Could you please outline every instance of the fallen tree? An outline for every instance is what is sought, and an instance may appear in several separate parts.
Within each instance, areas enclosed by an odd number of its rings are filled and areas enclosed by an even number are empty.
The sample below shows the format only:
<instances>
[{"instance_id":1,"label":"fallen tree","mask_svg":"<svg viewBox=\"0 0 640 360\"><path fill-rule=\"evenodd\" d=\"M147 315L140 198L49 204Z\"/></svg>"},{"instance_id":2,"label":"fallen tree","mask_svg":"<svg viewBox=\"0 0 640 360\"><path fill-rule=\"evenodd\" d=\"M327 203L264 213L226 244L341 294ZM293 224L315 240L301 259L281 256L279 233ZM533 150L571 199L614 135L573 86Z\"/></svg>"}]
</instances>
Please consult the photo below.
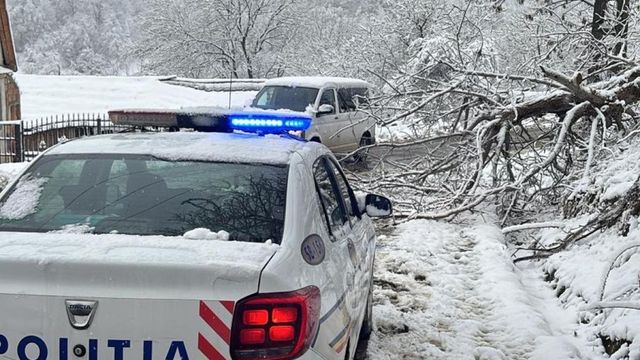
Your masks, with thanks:
<instances>
[{"instance_id":1,"label":"fallen tree","mask_svg":"<svg viewBox=\"0 0 640 360\"><path fill-rule=\"evenodd\" d=\"M491 208L499 215L503 227L530 223L540 210L567 206L567 197L574 192L573 185L582 181L587 183L594 165L611 153L618 143L639 134L640 65L629 57L627 42L633 35L632 31L605 34L599 38L585 36L584 32L567 30L574 25L567 20L557 20L557 31L539 36L549 40L549 49L538 48L538 53L544 54L515 74L501 72L486 47L482 24L474 23L470 14L478 10L468 1L461 1L455 11L459 12L458 22L444 26L449 32L436 39L417 40L415 56L394 80L379 78L386 86L385 94L368 102L369 107L361 109L377 119L379 126L390 134L388 141L358 149L368 152L371 164L367 172L352 173L367 190L382 192L395 200L399 219L451 219L463 212ZM631 198L616 205L612 204L586 225L569 231L566 239L551 249L537 249L535 257L559 251L575 241L609 225L639 199ZM566 54L583 56L577 71L567 71ZM550 9L547 21L556 22L555 9ZM626 22L637 17L626 9ZM605 25L604 21L593 31L601 31Z\"/></svg>"}]
</instances>

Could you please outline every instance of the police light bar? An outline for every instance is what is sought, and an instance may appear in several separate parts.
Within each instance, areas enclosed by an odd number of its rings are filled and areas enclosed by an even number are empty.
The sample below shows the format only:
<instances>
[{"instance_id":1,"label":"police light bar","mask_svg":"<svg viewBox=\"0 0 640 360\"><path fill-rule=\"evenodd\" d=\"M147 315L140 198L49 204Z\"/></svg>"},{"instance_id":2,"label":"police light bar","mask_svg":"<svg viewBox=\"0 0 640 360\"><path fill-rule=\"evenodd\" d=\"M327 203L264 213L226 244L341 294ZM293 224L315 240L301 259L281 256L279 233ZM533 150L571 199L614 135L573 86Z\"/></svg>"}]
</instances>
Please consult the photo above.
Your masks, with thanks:
<instances>
[{"instance_id":1,"label":"police light bar","mask_svg":"<svg viewBox=\"0 0 640 360\"><path fill-rule=\"evenodd\" d=\"M176 111L166 110L126 109L128 110L119 110L109 111L109 118L111 122L117 125L150 126L167 127L178 127L177 113Z\"/></svg>"},{"instance_id":2,"label":"police light bar","mask_svg":"<svg viewBox=\"0 0 640 360\"><path fill-rule=\"evenodd\" d=\"M240 112L236 113L231 113L227 115L230 127L235 130L249 132L272 133L278 133L292 131L305 131L311 126L312 118L306 114L300 113L287 113L265 112Z\"/></svg>"},{"instance_id":3,"label":"police light bar","mask_svg":"<svg viewBox=\"0 0 640 360\"><path fill-rule=\"evenodd\" d=\"M226 119L226 110L218 108L193 108L189 109L172 110L154 109L130 109L109 111L109 117L111 122L117 125L127 125L143 127L161 127L177 129L182 128L196 129L201 131L224 132L231 132Z\"/></svg>"},{"instance_id":4,"label":"police light bar","mask_svg":"<svg viewBox=\"0 0 640 360\"><path fill-rule=\"evenodd\" d=\"M138 109L109 111L109 118L115 125L128 125L146 127L187 128L203 131L220 132L229 132L238 131L265 134L271 134L286 133L290 131L306 131L311 125L312 117L304 113L256 110L250 111L233 111L217 108L194 108L192 109L170 110Z\"/></svg>"}]
</instances>

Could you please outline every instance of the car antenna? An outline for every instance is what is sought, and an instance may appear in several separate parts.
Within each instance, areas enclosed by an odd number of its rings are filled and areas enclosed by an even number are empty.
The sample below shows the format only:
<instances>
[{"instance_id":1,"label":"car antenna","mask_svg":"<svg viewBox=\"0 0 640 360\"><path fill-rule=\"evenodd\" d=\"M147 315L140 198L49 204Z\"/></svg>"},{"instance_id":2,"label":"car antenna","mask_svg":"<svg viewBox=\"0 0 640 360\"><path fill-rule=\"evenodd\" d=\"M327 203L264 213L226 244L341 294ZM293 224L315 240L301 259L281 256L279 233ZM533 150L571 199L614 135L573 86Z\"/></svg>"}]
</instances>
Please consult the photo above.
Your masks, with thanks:
<instances>
[{"instance_id":1,"label":"car antenna","mask_svg":"<svg viewBox=\"0 0 640 360\"><path fill-rule=\"evenodd\" d=\"M229 96L228 109L231 109L232 101L232 93L233 75L233 71L230 71L229 86Z\"/></svg>"}]
</instances>

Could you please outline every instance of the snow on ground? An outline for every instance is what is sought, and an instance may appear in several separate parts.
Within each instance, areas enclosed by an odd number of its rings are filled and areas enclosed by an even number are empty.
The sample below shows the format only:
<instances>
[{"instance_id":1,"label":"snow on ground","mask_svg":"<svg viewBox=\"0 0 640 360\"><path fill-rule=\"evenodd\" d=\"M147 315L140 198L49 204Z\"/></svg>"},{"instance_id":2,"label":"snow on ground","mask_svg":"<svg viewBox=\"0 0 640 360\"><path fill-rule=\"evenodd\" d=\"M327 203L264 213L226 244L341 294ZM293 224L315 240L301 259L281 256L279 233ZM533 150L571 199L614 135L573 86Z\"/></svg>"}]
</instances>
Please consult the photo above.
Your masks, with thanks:
<instances>
[{"instance_id":1,"label":"snow on ground","mask_svg":"<svg viewBox=\"0 0 640 360\"><path fill-rule=\"evenodd\" d=\"M613 342L620 342L608 352L616 352L611 358L640 359L640 228L635 224L628 236L619 236L616 229L609 229L575 245L567 251L554 255L548 260L532 268L538 273L543 272L547 274L547 279L564 311L575 318L571 329L600 355L604 356L605 348L600 337L606 337ZM589 310L593 305L604 302L631 305L635 305L636 309Z\"/></svg>"},{"instance_id":2,"label":"snow on ground","mask_svg":"<svg viewBox=\"0 0 640 360\"><path fill-rule=\"evenodd\" d=\"M611 359L627 359L640 360L640 218L634 214L635 209L629 209L615 225L608 229L596 233L570 246L567 250L552 256L547 260L531 264L527 271L537 276L544 274L548 282L545 286L554 289L554 297L567 316L574 317L570 330L598 355L594 358L607 357L609 353ZM562 205L570 218L560 220L565 224L564 228L538 230L531 234L540 246L552 247L567 236L567 232L586 220L608 210L610 206L633 189L640 173L640 140L633 140L628 145L624 143L612 148L593 168L588 178L577 180L568 191L569 200ZM604 304L614 308L604 310L593 308ZM622 230L628 228L628 235Z\"/></svg>"},{"instance_id":3,"label":"snow on ground","mask_svg":"<svg viewBox=\"0 0 640 360\"><path fill-rule=\"evenodd\" d=\"M21 107L23 119L34 119L48 116L75 113L105 113L110 110L122 108L173 108L203 106L222 106L227 107L229 103L229 93L223 92L206 92L185 87L172 85L161 82L159 77L120 77L98 76L51 76L35 75L16 73L15 77L21 91ZM231 104L235 107L244 105L248 100L253 98L256 92L233 92L231 96Z\"/></svg>"},{"instance_id":4,"label":"snow on ground","mask_svg":"<svg viewBox=\"0 0 640 360\"><path fill-rule=\"evenodd\" d=\"M390 236L380 236L377 259L374 300L374 316L376 328L368 347L368 358L372 360L401 359L480 359L490 360L511 359L561 360L589 358L588 348L573 336L571 331L576 319L563 311L548 284L544 282L542 271L522 271L513 265L502 234L497 227L479 220L471 220L461 225L430 221L413 221L400 225Z\"/></svg>"}]
</instances>

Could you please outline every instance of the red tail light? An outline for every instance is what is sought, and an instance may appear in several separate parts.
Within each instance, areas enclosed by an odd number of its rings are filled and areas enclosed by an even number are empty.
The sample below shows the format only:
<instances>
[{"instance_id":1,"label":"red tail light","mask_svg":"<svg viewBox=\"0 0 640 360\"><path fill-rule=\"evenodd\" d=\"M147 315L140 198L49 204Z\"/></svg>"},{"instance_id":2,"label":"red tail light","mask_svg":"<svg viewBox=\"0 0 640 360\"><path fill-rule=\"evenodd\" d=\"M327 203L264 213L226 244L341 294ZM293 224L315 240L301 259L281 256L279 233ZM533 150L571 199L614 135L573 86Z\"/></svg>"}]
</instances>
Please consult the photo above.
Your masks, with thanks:
<instances>
[{"instance_id":1,"label":"red tail light","mask_svg":"<svg viewBox=\"0 0 640 360\"><path fill-rule=\"evenodd\" d=\"M285 360L297 358L309 349L317 333L320 311L320 293L318 288L312 286L297 291L286 293L260 294L249 297L237 303L234 314L231 338L231 353L234 360Z\"/></svg>"}]
</instances>

